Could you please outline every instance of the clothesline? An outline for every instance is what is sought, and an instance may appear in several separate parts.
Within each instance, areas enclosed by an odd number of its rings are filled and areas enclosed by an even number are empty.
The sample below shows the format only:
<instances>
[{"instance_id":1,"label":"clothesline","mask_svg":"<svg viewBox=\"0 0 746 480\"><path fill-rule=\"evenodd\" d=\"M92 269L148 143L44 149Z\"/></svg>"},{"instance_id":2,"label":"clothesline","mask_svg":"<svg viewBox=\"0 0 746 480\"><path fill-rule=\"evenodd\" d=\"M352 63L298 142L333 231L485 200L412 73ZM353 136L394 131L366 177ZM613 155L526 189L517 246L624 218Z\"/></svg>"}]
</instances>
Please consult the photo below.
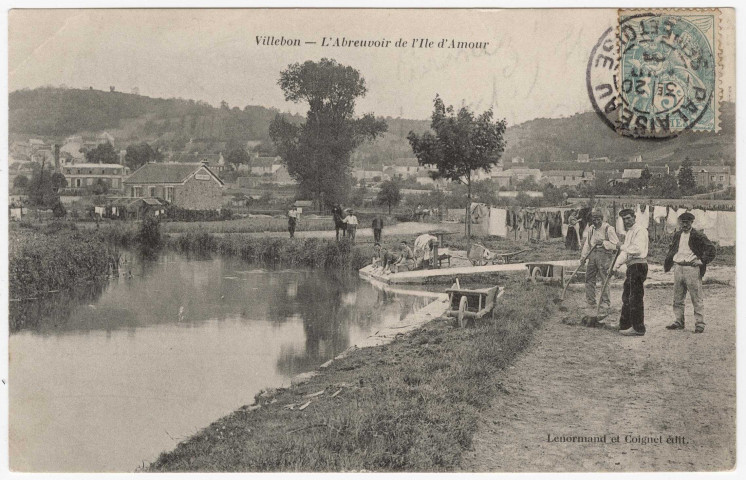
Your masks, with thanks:
<instances>
[{"instance_id":1,"label":"clothesline","mask_svg":"<svg viewBox=\"0 0 746 480\"><path fill-rule=\"evenodd\" d=\"M574 233L579 244L585 229L590 222L591 207L587 206L579 209L565 206L561 207L510 207L506 208L490 207L484 204L473 204L471 212L472 232L477 235L490 235L504 237L513 236L514 240L542 241L565 236L568 248L574 248L574 242L569 236ZM614 227L617 233L622 236L627 232L618 212L626 207L635 210L636 222L646 228L653 240L660 240L672 234L678 227L678 216L687 211L695 215L694 228L702 230L712 241L724 246L735 246L736 214L732 211L623 203L618 205L613 201L611 205L595 206L602 211L604 220ZM578 224L570 224L570 218L574 213Z\"/></svg>"}]
</instances>

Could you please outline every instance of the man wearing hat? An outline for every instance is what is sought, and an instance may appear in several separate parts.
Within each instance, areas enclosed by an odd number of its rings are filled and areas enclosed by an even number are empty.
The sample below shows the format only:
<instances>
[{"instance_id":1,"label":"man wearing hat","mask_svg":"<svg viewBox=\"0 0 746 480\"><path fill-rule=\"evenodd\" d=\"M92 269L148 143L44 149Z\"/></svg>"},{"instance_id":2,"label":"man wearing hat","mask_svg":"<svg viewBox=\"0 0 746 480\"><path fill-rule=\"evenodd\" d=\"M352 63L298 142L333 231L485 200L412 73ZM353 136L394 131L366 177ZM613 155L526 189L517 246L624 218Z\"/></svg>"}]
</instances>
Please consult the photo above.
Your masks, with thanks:
<instances>
[{"instance_id":1,"label":"man wearing hat","mask_svg":"<svg viewBox=\"0 0 746 480\"><path fill-rule=\"evenodd\" d=\"M647 228L636 222L636 218L634 210L627 208L620 211L619 215L622 219L626 232L624 243L618 247L620 252L615 265L615 269L622 264L626 264L626 275L622 297L622 307L619 325L620 333L625 336L643 336L646 330L644 323L644 282L647 278L648 268L647 260L649 241Z\"/></svg>"},{"instance_id":2,"label":"man wearing hat","mask_svg":"<svg viewBox=\"0 0 746 480\"><path fill-rule=\"evenodd\" d=\"M687 291L689 292L694 311L695 325L695 333L703 333L705 324L703 316L704 312L704 304L702 288L702 279L706 270L706 265L714 259L716 254L715 247L705 234L692 228L695 217L692 213L686 212L679 216L678 220L680 227L674 235L664 265L664 271L669 272L673 266L674 272L674 296L673 303L674 323L665 327L670 330L681 330L685 328L684 305Z\"/></svg>"},{"instance_id":3,"label":"man wearing hat","mask_svg":"<svg viewBox=\"0 0 746 480\"><path fill-rule=\"evenodd\" d=\"M581 252L581 259L586 257L590 253L587 259L586 278L586 300L589 306L596 307L596 281L598 276L603 286L612 261L613 255L619 242L615 229L603 220L603 214L600 209L594 208L591 213L591 223L584 233L583 244ZM600 305L608 309L610 305L608 290L603 290L600 296Z\"/></svg>"}]
</instances>

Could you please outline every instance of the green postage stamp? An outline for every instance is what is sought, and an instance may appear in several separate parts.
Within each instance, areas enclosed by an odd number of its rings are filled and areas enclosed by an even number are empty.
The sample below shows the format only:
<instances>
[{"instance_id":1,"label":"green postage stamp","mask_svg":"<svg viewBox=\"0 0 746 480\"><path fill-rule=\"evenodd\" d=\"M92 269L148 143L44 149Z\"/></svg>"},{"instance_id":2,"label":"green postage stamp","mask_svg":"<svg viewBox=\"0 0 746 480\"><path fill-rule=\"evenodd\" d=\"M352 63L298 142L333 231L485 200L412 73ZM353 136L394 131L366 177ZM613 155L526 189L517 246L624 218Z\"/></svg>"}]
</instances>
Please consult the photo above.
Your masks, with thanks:
<instances>
[{"instance_id":1,"label":"green postage stamp","mask_svg":"<svg viewBox=\"0 0 746 480\"><path fill-rule=\"evenodd\" d=\"M619 134L636 137L669 137L687 130L698 132L715 132L719 130L718 114L721 97L719 64L720 64L719 9L672 9L632 10L620 9L618 13L617 32L607 31L597 45L589 62L588 81L589 94L596 109Z\"/></svg>"}]
</instances>

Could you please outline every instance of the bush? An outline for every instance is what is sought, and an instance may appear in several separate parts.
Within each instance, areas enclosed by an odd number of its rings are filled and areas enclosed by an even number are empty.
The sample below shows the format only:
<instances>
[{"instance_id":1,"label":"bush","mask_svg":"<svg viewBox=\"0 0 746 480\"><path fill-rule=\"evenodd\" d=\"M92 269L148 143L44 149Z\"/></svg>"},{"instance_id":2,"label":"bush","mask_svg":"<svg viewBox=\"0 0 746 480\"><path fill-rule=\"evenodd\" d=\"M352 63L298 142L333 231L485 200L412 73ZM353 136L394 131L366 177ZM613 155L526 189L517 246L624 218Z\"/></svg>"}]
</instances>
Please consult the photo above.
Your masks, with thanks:
<instances>
[{"instance_id":1,"label":"bush","mask_svg":"<svg viewBox=\"0 0 746 480\"><path fill-rule=\"evenodd\" d=\"M158 219L154 217L147 217L142 222L140 230L137 239L141 246L146 248L155 249L160 247L162 242L160 230L160 225Z\"/></svg>"},{"instance_id":2,"label":"bush","mask_svg":"<svg viewBox=\"0 0 746 480\"><path fill-rule=\"evenodd\" d=\"M169 205L166 210L166 215L169 220L176 221L192 222L205 221L216 221L232 219L233 215L232 211L230 209L212 210L192 210L184 209L173 205Z\"/></svg>"},{"instance_id":3,"label":"bush","mask_svg":"<svg viewBox=\"0 0 746 480\"><path fill-rule=\"evenodd\" d=\"M18 229L9 232L9 291L11 299L21 299L33 297L66 287L76 282L93 279L107 273L112 252L99 235L85 234L75 231L74 227L61 222L55 222L47 226L44 232L38 230Z\"/></svg>"}]
</instances>

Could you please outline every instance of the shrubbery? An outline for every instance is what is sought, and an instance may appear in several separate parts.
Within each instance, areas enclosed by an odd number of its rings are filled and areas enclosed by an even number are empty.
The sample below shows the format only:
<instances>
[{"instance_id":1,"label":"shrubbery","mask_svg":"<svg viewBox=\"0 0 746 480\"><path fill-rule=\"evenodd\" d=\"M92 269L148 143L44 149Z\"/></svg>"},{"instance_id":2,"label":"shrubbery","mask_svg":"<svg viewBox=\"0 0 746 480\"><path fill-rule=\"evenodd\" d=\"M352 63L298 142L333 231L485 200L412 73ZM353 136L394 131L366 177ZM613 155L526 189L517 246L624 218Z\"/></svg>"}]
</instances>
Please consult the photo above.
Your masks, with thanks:
<instances>
[{"instance_id":1,"label":"shrubbery","mask_svg":"<svg viewBox=\"0 0 746 480\"><path fill-rule=\"evenodd\" d=\"M188 222L230 220L233 216L231 209L211 210L192 210L184 209L170 204L166 211L166 217L171 220Z\"/></svg>"},{"instance_id":2,"label":"shrubbery","mask_svg":"<svg viewBox=\"0 0 746 480\"><path fill-rule=\"evenodd\" d=\"M75 231L64 223L51 223L43 229L15 229L9 232L9 295L11 299L21 299L33 297L66 287L81 280L91 280L96 277L107 273L112 255L111 251L100 236Z\"/></svg>"},{"instance_id":3,"label":"shrubbery","mask_svg":"<svg viewBox=\"0 0 746 480\"><path fill-rule=\"evenodd\" d=\"M362 247L357 247L346 241L337 242L332 240L314 238L294 239L271 237L249 237L231 234L220 237L213 236L206 232L197 230L185 233L169 241L168 245L182 252L214 253L238 256L251 263L259 263L281 267L304 267L349 270L357 270L369 263L369 254L365 253Z\"/></svg>"}]
</instances>

